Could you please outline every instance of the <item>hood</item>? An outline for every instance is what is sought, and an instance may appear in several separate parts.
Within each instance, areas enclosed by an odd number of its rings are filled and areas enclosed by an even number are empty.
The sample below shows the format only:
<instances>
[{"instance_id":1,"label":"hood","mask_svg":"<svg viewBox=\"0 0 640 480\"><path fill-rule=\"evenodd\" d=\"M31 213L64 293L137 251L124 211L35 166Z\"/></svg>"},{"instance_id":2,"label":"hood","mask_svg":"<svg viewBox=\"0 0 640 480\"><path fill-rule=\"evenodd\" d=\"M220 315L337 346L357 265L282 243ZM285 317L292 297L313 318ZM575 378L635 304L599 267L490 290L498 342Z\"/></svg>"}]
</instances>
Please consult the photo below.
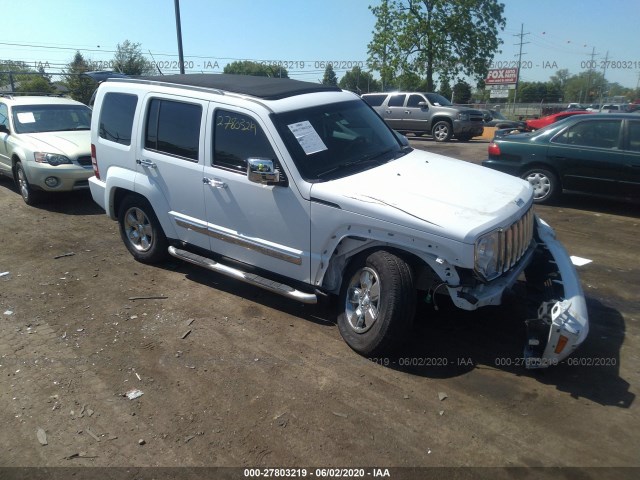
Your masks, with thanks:
<instances>
[{"instance_id":1,"label":"hood","mask_svg":"<svg viewBox=\"0 0 640 480\"><path fill-rule=\"evenodd\" d=\"M485 117L484 116L483 112L480 110L464 106L457 106L457 105L453 107L449 107L451 108L458 111L463 111L467 113L473 114Z\"/></svg>"},{"instance_id":2,"label":"hood","mask_svg":"<svg viewBox=\"0 0 640 480\"><path fill-rule=\"evenodd\" d=\"M483 113L479 110L464 106L460 105L452 105L448 106L440 105L436 105L439 109L448 111L453 114L461 112L469 113L474 115L483 116Z\"/></svg>"},{"instance_id":3,"label":"hood","mask_svg":"<svg viewBox=\"0 0 640 480\"><path fill-rule=\"evenodd\" d=\"M25 134L21 137L29 143L33 151L37 151L60 154L64 155L71 159L74 159L80 156L90 155L91 149L90 130L76 130L72 131L45 132Z\"/></svg>"},{"instance_id":4,"label":"hood","mask_svg":"<svg viewBox=\"0 0 640 480\"><path fill-rule=\"evenodd\" d=\"M533 195L529 183L516 177L474 164L418 150L414 150L402 158L363 172L336 180L313 184L311 191L312 197L337 204L344 210L446 237L466 243L473 243L479 235L500 226L506 227L522 215L532 205Z\"/></svg>"}]
</instances>

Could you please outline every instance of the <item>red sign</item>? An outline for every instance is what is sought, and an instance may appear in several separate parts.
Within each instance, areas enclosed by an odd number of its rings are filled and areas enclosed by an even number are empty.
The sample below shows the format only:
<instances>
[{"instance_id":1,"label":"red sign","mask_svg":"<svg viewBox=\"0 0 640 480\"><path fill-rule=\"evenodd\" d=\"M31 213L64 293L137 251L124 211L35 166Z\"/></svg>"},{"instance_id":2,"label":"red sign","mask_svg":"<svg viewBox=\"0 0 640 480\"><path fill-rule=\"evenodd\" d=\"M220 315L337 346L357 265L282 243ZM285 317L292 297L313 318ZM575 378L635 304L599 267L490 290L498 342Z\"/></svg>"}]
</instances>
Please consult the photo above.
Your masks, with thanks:
<instances>
[{"instance_id":1,"label":"red sign","mask_svg":"<svg viewBox=\"0 0 640 480\"><path fill-rule=\"evenodd\" d=\"M488 85L514 84L517 82L518 70L517 68L506 68L504 69L490 69L484 84Z\"/></svg>"}]
</instances>

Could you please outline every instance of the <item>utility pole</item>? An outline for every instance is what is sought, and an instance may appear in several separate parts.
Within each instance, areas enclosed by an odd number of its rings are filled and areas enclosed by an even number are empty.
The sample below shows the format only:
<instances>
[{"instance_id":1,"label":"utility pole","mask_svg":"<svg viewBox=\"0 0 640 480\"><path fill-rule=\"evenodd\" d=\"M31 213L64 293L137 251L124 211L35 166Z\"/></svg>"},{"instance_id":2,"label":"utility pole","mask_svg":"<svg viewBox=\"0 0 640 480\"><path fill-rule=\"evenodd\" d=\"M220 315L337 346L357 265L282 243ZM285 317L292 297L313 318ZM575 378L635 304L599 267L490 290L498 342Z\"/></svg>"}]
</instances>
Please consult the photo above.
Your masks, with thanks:
<instances>
[{"instance_id":1,"label":"utility pole","mask_svg":"<svg viewBox=\"0 0 640 480\"><path fill-rule=\"evenodd\" d=\"M592 73L594 69L595 62L594 59L597 54L595 52L595 47L592 48L591 59L589 64L588 75L588 80L586 94L585 99L588 103L589 100L591 83L592 76Z\"/></svg>"},{"instance_id":2,"label":"utility pole","mask_svg":"<svg viewBox=\"0 0 640 480\"><path fill-rule=\"evenodd\" d=\"M608 56L609 52L607 51L604 62L603 73L603 84L601 88L600 93L599 102L600 108L602 108L603 100L603 91L606 86L606 72L608 61Z\"/></svg>"},{"instance_id":3,"label":"utility pole","mask_svg":"<svg viewBox=\"0 0 640 480\"><path fill-rule=\"evenodd\" d=\"M518 64L516 79L516 83L514 95L514 110L516 102L519 84L521 65L521 59L523 54L522 51L522 46L531 42L523 42L524 35L530 35L530 32L524 33L523 30L523 24L521 24L521 34L513 36L520 37L520 42L514 45L519 45Z\"/></svg>"},{"instance_id":4,"label":"utility pole","mask_svg":"<svg viewBox=\"0 0 640 480\"><path fill-rule=\"evenodd\" d=\"M180 13L179 0L174 0L175 11L178 49L179 59L180 73L183 74L185 73L183 52L182 41L181 24Z\"/></svg>"}]
</instances>

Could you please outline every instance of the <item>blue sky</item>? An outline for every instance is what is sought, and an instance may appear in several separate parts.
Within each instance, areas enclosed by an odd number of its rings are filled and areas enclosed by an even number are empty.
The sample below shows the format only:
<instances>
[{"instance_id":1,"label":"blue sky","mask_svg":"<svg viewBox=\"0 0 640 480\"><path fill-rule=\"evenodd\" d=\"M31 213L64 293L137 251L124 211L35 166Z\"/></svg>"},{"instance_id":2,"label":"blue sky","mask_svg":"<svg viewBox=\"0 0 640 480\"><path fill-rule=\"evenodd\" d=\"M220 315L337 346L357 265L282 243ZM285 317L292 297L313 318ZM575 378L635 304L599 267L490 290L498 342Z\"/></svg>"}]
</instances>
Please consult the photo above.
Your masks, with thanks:
<instances>
[{"instance_id":1,"label":"blue sky","mask_svg":"<svg viewBox=\"0 0 640 480\"><path fill-rule=\"evenodd\" d=\"M180 0L184 56L188 66L193 66L193 71L219 73L226 63L238 59L285 61L292 78L313 81L321 80L325 61L340 62L336 70L339 78L352 66L366 61L367 49L375 19L367 7L379 0ZM178 59L173 0L0 0L0 10L3 19L0 31L0 59L22 60L36 67L40 62L51 72L58 72L72 59L76 49L99 66L107 66L118 44L127 39L140 44L144 53L150 52L166 73L171 73ZM508 66L517 59L519 34L524 23L523 64L521 79L528 81L545 81L558 70L566 67L573 75L585 69L595 47L595 65L600 71L607 57L610 62L606 71L607 80L636 88L640 78L640 0L504 0L507 25L501 36L504 42L495 58L496 66Z\"/></svg>"}]
</instances>

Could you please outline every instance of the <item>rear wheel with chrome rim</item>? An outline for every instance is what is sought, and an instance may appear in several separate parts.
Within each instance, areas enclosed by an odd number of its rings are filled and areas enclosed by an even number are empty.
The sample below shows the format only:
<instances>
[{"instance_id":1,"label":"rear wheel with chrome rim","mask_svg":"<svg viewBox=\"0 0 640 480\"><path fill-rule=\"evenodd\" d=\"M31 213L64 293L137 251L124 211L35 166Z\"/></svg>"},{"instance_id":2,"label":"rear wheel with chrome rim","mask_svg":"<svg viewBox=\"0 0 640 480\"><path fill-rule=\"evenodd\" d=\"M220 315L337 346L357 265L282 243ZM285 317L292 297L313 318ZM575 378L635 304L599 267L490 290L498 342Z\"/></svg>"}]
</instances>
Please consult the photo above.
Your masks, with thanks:
<instances>
[{"instance_id":1,"label":"rear wheel with chrome rim","mask_svg":"<svg viewBox=\"0 0 640 480\"><path fill-rule=\"evenodd\" d=\"M159 263L168 257L168 242L161 226L149 202L143 197L136 195L129 195L123 199L119 209L118 217L121 237L126 247L136 260L145 263Z\"/></svg>"}]
</instances>

